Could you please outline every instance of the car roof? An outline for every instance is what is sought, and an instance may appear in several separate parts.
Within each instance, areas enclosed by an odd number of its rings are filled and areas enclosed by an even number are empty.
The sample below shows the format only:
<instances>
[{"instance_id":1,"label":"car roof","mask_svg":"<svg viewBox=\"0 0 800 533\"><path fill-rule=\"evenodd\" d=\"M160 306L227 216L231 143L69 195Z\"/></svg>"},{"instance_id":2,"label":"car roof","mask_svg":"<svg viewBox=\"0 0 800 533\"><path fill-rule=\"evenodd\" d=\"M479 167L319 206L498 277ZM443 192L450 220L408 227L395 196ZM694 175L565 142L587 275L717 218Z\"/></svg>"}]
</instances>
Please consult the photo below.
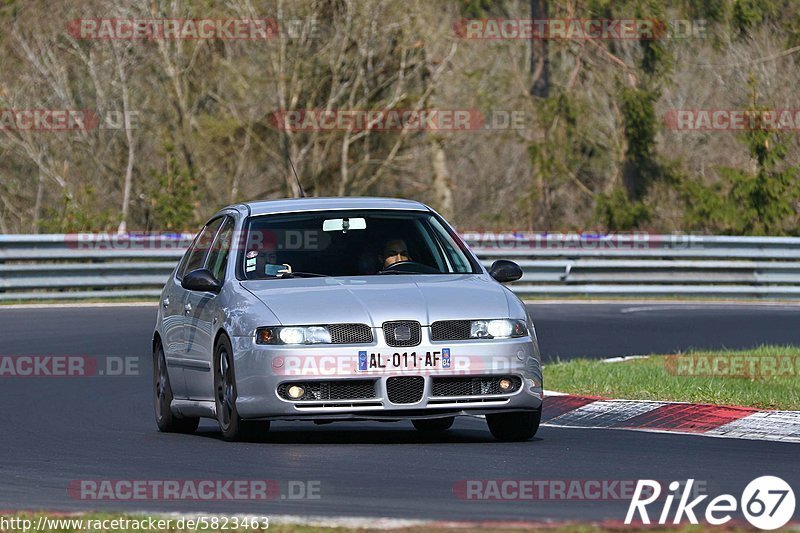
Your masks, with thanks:
<instances>
[{"instance_id":1,"label":"car roof","mask_svg":"<svg viewBox=\"0 0 800 533\"><path fill-rule=\"evenodd\" d=\"M334 210L341 209L374 209L430 211L429 207L420 202L406 199L373 197L309 197L301 198L281 199L249 202L242 204L248 208L251 215L258 215L282 213L305 211Z\"/></svg>"}]
</instances>

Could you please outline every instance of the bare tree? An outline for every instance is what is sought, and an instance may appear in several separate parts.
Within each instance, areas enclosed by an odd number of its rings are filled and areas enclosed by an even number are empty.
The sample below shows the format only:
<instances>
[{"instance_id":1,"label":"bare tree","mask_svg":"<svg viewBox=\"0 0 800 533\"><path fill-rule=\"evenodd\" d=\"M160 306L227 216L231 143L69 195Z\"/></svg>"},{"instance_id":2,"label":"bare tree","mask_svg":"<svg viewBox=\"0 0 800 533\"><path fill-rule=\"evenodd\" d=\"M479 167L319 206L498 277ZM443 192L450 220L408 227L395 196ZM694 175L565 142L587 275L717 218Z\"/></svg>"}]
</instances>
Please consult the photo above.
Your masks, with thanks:
<instances>
[{"instance_id":1,"label":"bare tree","mask_svg":"<svg viewBox=\"0 0 800 533\"><path fill-rule=\"evenodd\" d=\"M126 233L129 215L130 201L135 160L135 142L133 134L132 114L127 73L127 61L123 54L117 41L111 41L114 58L117 68L121 93L122 113L122 127L124 128L128 150L124 181L120 221L118 228L118 233Z\"/></svg>"},{"instance_id":2,"label":"bare tree","mask_svg":"<svg viewBox=\"0 0 800 533\"><path fill-rule=\"evenodd\" d=\"M537 38L534 34L531 44L531 59L530 63L533 82L531 88L531 95L541 97L549 97L549 70L548 41L547 36L540 36ZM548 4L547 0L530 0L530 6L531 18L535 20L543 20L548 18Z\"/></svg>"}]
</instances>

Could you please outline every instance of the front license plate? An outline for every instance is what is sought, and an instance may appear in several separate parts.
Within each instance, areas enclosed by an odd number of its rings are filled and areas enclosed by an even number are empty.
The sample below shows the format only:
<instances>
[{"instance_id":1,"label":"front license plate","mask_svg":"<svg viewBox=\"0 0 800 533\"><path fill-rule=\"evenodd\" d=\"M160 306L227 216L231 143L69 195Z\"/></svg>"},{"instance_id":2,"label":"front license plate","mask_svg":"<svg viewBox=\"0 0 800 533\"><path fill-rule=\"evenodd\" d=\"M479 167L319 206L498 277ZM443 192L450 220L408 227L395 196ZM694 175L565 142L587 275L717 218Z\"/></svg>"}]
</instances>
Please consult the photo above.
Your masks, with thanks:
<instances>
[{"instance_id":1,"label":"front license plate","mask_svg":"<svg viewBox=\"0 0 800 533\"><path fill-rule=\"evenodd\" d=\"M387 353L360 351L358 358L358 371L385 370L406 370L447 369L451 368L451 356L449 347L441 350L421 352L413 351Z\"/></svg>"}]
</instances>

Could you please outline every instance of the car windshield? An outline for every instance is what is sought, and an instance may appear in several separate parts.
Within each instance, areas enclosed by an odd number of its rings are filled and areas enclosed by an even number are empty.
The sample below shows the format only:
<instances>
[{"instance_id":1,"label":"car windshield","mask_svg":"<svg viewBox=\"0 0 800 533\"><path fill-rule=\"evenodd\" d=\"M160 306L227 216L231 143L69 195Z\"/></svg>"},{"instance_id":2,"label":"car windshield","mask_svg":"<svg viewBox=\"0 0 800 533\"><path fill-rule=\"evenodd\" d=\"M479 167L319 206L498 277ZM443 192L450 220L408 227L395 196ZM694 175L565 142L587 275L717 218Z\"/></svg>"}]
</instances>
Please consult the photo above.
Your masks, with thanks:
<instances>
[{"instance_id":1,"label":"car windshield","mask_svg":"<svg viewBox=\"0 0 800 533\"><path fill-rule=\"evenodd\" d=\"M470 257L461 241L431 212L361 210L357 211L327 211L255 216L248 219L240 258L240 275L244 280L278 279L294 277L411 274L480 273L479 267Z\"/></svg>"}]
</instances>

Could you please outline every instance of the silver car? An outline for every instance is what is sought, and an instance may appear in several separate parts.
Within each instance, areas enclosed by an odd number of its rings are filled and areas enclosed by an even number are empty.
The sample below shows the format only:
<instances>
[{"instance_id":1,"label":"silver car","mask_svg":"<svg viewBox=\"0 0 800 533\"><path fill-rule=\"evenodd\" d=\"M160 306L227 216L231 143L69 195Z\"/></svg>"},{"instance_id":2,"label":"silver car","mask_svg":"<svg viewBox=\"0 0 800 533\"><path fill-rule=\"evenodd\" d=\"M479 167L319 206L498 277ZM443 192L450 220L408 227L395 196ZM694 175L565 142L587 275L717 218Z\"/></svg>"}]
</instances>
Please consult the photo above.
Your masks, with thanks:
<instances>
[{"instance_id":1,"label":"silver car","mask_svg":"<svg viewBox=\"0 0 800 533\"><path fill-rule=\"evenodd\" d=\"M432 432L448 430L457 415L485 415L491 433L499 440L516 441L531 439L539 427L543 396L541 362L534 326L521 300L500 283L519 280L522 270L511 261L497 260L487 272L456 232L432 209L417 201L377 198L306 198L237 204L220 210L199 232L163 289L153 340L155 416L161 432L193 432L201 417L216 419L226 440L252 439L267 431L271 420L313 421L320 424L340 420L410 420L418 430Z\"/></svg>"}]
</instances>

